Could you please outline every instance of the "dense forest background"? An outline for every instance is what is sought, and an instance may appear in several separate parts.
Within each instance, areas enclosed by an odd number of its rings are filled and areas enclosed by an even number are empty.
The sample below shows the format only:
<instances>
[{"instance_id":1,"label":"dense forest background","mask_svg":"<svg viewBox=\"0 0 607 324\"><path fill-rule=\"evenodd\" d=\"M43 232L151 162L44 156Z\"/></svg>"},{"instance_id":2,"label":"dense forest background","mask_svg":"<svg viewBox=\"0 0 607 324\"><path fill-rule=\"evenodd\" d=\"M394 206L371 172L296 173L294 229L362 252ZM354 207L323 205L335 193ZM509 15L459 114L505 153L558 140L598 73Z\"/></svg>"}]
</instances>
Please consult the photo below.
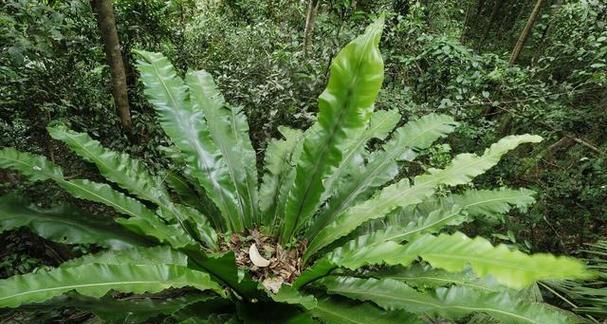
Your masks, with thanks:
<instances>
[{"instance_id":1,"label":"dense forest background","mask_svg":"<svg viewBox=\"0 0 607 324\"><path fill-rule=\"evenodd\" d=\"M452 138L424 152L423 159L411 168L443 167L455 152L477 152L505 135L531 133L545 137L541 144L512 155L477 182L477 187L501 186L526 187L537 191L537 203L525 213L514 213L492 227L468 225L468 234L479 234L535 252L575 253L588 243L606 238L607 226L607 4L600 0L424 0L339 0L202 0L114 0L115 19L124 59L131 120L130 128L121 123L112 97L111 78L96 17L89 2L77 0L55 1L3 0L0 8L0 145L48 156L75 177L99 177L93 168L51 139L44 128L58 120L81 132L87 132L107 146L143 159L151 169L170 168L166 138L153 118L153 110L145 100L135 67L134 49L164 52L182 73L189 69L208 69L231 104L243 106L248 117L255 149L261 153L280 125L308 127L317 109L316 101L326 82L330 60L345 43L363 30L371 19L385 12L387 21L381 46L386 64L386 78L376 107L398 109L407 119L435 112L451 114L462 124ZM0 277L6 277L44 265L55 265L89 247L77 246L68 249L44 240L23 230L0 235ZM15 173L1 171L0 194L16 191L48 206L67 201L103 215L113 211L73 199L50 183L30 184ZM537 18L531 21L528 37L516 46L537 4Z\"/></svg>"}]
</instances>

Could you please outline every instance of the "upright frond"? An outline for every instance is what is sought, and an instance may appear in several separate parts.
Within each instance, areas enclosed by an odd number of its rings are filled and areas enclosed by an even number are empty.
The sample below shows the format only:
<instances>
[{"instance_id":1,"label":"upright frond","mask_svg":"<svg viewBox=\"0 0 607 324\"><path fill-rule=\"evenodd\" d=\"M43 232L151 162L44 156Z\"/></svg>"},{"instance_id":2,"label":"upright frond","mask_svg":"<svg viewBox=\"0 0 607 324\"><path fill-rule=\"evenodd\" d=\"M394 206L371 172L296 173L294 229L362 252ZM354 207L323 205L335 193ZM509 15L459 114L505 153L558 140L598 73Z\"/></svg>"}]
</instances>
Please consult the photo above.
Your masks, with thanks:
<instances>
[{"instance_id":1,"label":"upright frond","mask_svg":"<svg viewBox=\"0 0 607 324\"><path fill-rule=\"evenodd\" d=\"M291 158L297 144L303 135L301 131L284 127L279 128L284 137L284 140L278 139L274 139L269 142L265 151L264 164L265 173L262 179L259 191L259 203L264 225L270 225L278 216L278 205L280 190L283 188L290 171L292 169Z\"/></svg>"},{"instance_id":2,"label":"upright frond","mask_svg":"<svg viewBox=\"0 0 607 324\"><path fill-rule=\"evenodd\" d=\"M244 222L235 187L222 153L213 140L202 111L194 109L188 93L188 89L182 79L178 76L170 62L161 54L142 51L137 51L142 60L138 64L140 75L145 87L145 93L155 107L161 126L182 154L183 159L187 166L191 175L205 188L206 192L219 209L226 220L231 230L241 231L244 227Z\"/></svg>"},{"instance_id":3,"label":"upright frond","mask_svg":"<svg viewBox=\"0 0 607 324\"><path fill-rule=\"evenodd\" d=\"M371 153L368 164L339 187L328 202L326 207L320 212L306 234L307 239L311 239L325 226L334 221L336 217L346 209L362 199L368 198L372 192L393 179L398 173L397 161L413 161L417 155L418 150L425 149L438 139L447 135L453 131L457 124L451 116L431 114L413 121L397 129L391 139L383 146L382 150Z\"/></svg>"},{"instance_id":4,"label":"upright frond","mask_svg":"<svg viewBox=\"0 0 607 324\"><path fill-rule=\"evenodd\" d=\"M185 82L189 90L193 110L203 113L211 137L221 152L223 160L227 166L227 170L236 191L236 197L238 201L238 210L246 226L250 228L254 220L257 220L257 180L256 157L248 133L249 129L246 117L240 108L228 106L216 85L211 75L205 71L191 71L186 74Z\"/></svg>"},{"instance_id":5,"label":"upright frond","mask_svg":"<svg viewBox=\"0 0 607 324\"><path fill-rule=\"evenodd\" d=\"M329 82L327 88L319 97L319 113L318 118L319 130L306 137L302 154L296 168L296 178L287 200L281 237L283 243L287 242L300 227L307 222L319 205L321 196L324 190L323 181L342 160L343 150L342 145L350 138L356 137L366 126L373 110L373 105L383 80L383 63L378 45L384 21L378 21L367 28L365 33L350 43L338 53L331 65Z\"/></svg>"}]
</instances>

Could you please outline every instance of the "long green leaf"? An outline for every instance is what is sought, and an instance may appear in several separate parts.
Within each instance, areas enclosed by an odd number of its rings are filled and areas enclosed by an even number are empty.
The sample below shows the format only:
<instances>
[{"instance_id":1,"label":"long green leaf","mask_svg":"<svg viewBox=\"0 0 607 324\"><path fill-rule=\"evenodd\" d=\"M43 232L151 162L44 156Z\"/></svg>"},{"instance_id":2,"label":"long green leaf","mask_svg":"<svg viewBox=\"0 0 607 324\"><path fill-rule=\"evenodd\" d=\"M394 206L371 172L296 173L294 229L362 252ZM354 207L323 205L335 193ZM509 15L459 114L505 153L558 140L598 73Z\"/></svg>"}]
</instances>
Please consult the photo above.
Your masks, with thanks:
<instances>
[{"instance_id":1,"label":"long green leaf","mask_svg":"<svg viewBox=\"0 0 607 324\"><path fill-rule=\"evenodd\" d=\"M97 202L109 206L118 212L118 213L132 217L140 217L151 220L157 218L152 210L148 209L146 206L137 200L126 195L112 188L107 184L94 182L86 179L76 179L72 180L63 180L57 181L58 185L76 198Z\"/></svg>"},{"instance_id":2,"label":"long green leaf","mask_svg":"<svg viewBox=\"0 0 607 324\"><path fill-rule=\"evenodd\" d=\"M75 132L62 125L51 127L47 127L50 137L63 142L73 151L87 161L95 164L103 176L126 190L142 199L161 205L169 199L166 191L159 179L152 176L141 162L132 158L127 153L118 153L105 148L97 141L91 138L88 134Z\"/></svg>"},{"instance_id":3,"label":"long green leaf","mask_svg":"<svg viewBox=\"0 0 607 324\"><path fill-rule=\"evenodd\" d=\"M90 181L85 179L77 179L73 180L61 180L57 181L58 185L75 197L104 204L111 207L119 213L129 216L128 220L117 219L120 224L127 225L127 228L134 230L139 234L153 237L162 242L166 242L177 248L195 244L195 243L186 233L181 226L173 226L166 224L150 210L137 200L127 196L122 193L111 188L109 185Z\"/></svg>"},{"instance_id":4,"label":"long green leaf","mask_svg":"<svg viewBox=\"0 0 607 324\"><path fill-rule=\"evenodd\" d=\"M54 181L62 188L77 198L84 199L104 204L112 208L121 214L129 216L129 220L121 219L115 220L138 234L154 237L162 242L168 242L177 248L194 243L183 230L180 226L168 226L142 203L112 188L106 184L93 182L85 179L65 180L61 168L49 161L45 157L17 151L11 148L0 150L0 167L13 169L27 176L33 181L38 181L50 179Z\"/></svg>"},{"instance_id":5,"label":"long green leaf","mask_svg":"<svg viewBox=\"0 0 607 324\"><path fill-rule=\"evenodd\" d=\"M414 315L403 311L385 311L378 307L368 303L356 303L348 302L334 298L325 297L319 300L317 307L311 310L313 316L322 320L326 323L345 324L367 324L371 323L378 324L394 324L399 323L403 324L414 323L425 323Z\"/></svg>"},{"instance_id":6,"label":"long green leaf","mask_svg":"<svg viewBox=\"0 0 607 324\"><path fill-rule=\"evenodd\" d=\"M440 288L433 294L421 293L401 282L390 279L367 279L347 277L328 277L318 282L327 289L329 293L336 294L363 301L371 301L383 308L389 310L405 310L413 313L457 319L468 314L478 312L487 313L505 323L570 323L569 317L542 304L525 301L517 300L507 292L491 293L483 293L476 290L462 287Z\"/></svg>"},{"instance_id":7,"label":"long green leaf","mask_svg":"<svg viewBox=\"0 0 607 324\"><path fill-rule=\"evenodd\" d=\"M382 228L370 234L364 234L345 244L331 253L331 258L348 259L352 261L347 267L357 268L365 264L388 262L385 258L387 250L394 249L399 250L403 248L395 243L411 239L422 234L439 232L443 227L457 225L481 216L495 218L500 214L509 211L512 206L516 206L520 208L525 208L534 201L531 191L524 189L517 190L505 189L498 190L469 190L462 194L452 195L438 199L431 199L405 210L400 217L387 226L381 224ZM392 262L399 262L397 253L391 255L398 259Z\"/></svg>"},{"instance_id":8,"label":"long green leaf","mask_svg":"<svg viewBox=\"0 0 607 324\"><path fill-rule=\"evenodd\" d=\"M259 204L261 212L263 216L263 222L266 226L273 222L277 215L280 190L283 186L286 178L291 170L291 157L296 145L303 134L301 131L280 126L279 130L284 135L284 140L278 139L274 139L270 141L266 149L264 159L264 167L265 171L259 191Z\"/></svg>"},{"instance_id":9,"label":"long green leaf","mask_svg":"<svg viewBox=\"0 0 607 324\"><path fill-rule=\"evenodd\" d=\"M75 197L92 201L104 204L112 208L121 214L129 216L129 219L119 218L115 219L115 221L138 234L155 238L161 242L165 242L171 244L174 248L179 248L195 244L195 242L189 237L180 224L166 224L162 219L161 215L157 216L140 202L113 189L107 184L96 183L85 179L77 179L67 181L58 179L57 184Z\"/></svg>"},{"instance_id":10,"label":"long green leaf","mask_svg":"<svg viewBox=\"0 0 607 324\"><path fill-rule=\"evenodd\" d=\"M322 210L306 234L307 239L312 239L325 226L334 221L337 216L358 201L366 198L378 188L392 180L398 173L397 161L411 161L415 159L418 151L429 147L434 141L451 133L457 125L451 116L444 115L430 114L410 122L396 130L390 141L385 144L381 150L371 154L369 163L364 168L342 184L328 202L327 207Z\"/></svg>"},{"instance_id":11,"label":"long green leaf","mask_svg":"<svg viewBox=\"0 0 607 324\"><path fill-rule=\"evenodd\" d=\"M427 234L417 238L405 245L400 245L393 241L386 241L380 244L365 245L368 238L362 237L357 240L350 241L347 245L332 252L327 257L334 265L352 269L356 269L368 264L409 265L419 257L434 267L439 268L452 272L462 272L469 266L478 275L482 277L490 275L502 284L514 288L520 289L540 280L557 279L584 279L592 276L582 262L571 258L554 256L549 254L538 254L528 255L516 250L511 250L504 245L493 246L490 242L481 237L471 239L461 233L457 232L453 234L442 234L438 236Z\"/></svg>"},{"instance_id":12,"label":"long green leaf","mask_svg":"<svg viewBox=\"0 0 607 324\"><path fill-rule=\"evenodd\" d=\"M460 272L449 272L438 269L434 269L428 265L416 264L408 268L400 267L367 273L368 276L374 277L380 279L391 279L403 282L418 289L425 289L443 287L447 287L452 285L456 285L460 287L465 287L487 292L496 292L503 291L507 288L497 283L492 277L480 278L471 271L467 270Z\"/></svg>"},{"instance_id":13,"label":"long green leaf","mask_svg":"<svg viewBox=\"0 0 607 324\"><path fill-rule=\"evenodd\" d=\"M507 136L489 147L481 157L474 154L461 154L455 157L445 169L431 169L425 174L415 177L413 186L408 179L404 179L381 190L377 196L354 206L338 216L335 221L324 228L319 233L311 242L304 256L305 260L324 247L336 240L348 234L364 223L370 220L383 218L398 208L403 208L417 204L434 193L435 189L438 185L446 185L453 186L468 183L475 177L483 173L498 163L502 155L515 148L522 143L532 143L541 141L541 137L532 135L522 135L518 136Z\"/></svg>"},{"instance_id":14,"label":"long green leaf","mask_svg":"<svg viewBox=\"0 0 607 324\"><path fill-rule=\"evenodd\" d=\"M319 205L321 195L324 190L323 181L330 173L333 168L338 166L342 159L343 151L342 146L349 138L353 138L366 127L373 110L373 105L383 80L383 62L378 47L384 20L379 20L367 28L364 34L351 42L338 53L331 65L328 86L319 98L319 108L318 123L321 129L305 139L303 153L296 167L296 177L286 204L284 224L280 239L284 243L288 242L299 227L306 223Z\"/></svg>"},{"instance_id":15,"label":"long green leaf","mask_svg":"<svg viewBox=\"0 0 607 324\"><path fill-rule=\"evenodd\" d=\"M461 194L457 194L437 199L431 199L405 210L399 215L390 220L390 229L380 231L390 232L383 235L384 240L400 241L409 240L412 236L426 233L436 233L444 227L458 225L468 222L480 217L492 219L496 219L510 210L514 206L520 209L525 209L535 201L532 191L524 189L515 190L503 188L499 190L469 190Z\"/></svg>"},{"instance_id":16,"label":"long green leaf","mask_svg":"<svg viewBox=\"0 0 607 324\"><path fill-rule=\"evenodd\" d=\"M492 220L498 219L504 214L510 211L514 207L524 211L527 207L535 202L533 191L522 188L518 189L501 188L497 190L478 190L474 189L468 190L460 194L452 194L445 197L430 199L407 210L403 211L401 218L409 220L429 215L434 211L441 209L450 208L455 205L459 206L468 214L468 218L474 218L481 217Z\"/></svg>"},{"instance_id":17,"label":"long green leaf","mask_svg":"<svg viewBox=\"0 0 607 324\"><path fill-rule=\"evenodd\" d=\"M7 169L11 169L17 171L26 176L32 181L41 181L51 179L63 179L63 172L61 168L50 161L46 157L29 153L17 151L15 148L4 148L0 150L0 168Z\"/></svg>"},{"instance_id":18,"label":"long green leaf","mask_svg":"<svg viewBox=\"0 0 607 324\"><path fill-rule=\"evenodd\" d=\"M138 295L130 296L120 299L115 299L108 295L98 298L84 296L76 294L68 294L56 297L45 303L32 306L27 306L26 309L30 309L39 310L54 306L63 308L67 307L90 312L94 314L106 323L135 324L145 323L146 321L161 315L172 315L188 307L196 307L203 303L213 302L220 298L215 295L204 293L202 294L190 294L183 296L161 295Z\"/></svg>"},{"instance_id":19,"label":"long green leaf","mask_svg":"<svg viewBox=\"0 0 607 324\"><path fill-rule=\"evenodd\" d=\"M185 78L192 102L192 108L196 111L203 112L210 134L220 151L227 166L228 172L236 190L240 215L247 227L252 226L252 222L257 219L257 180L256 157L248 133L249 129L246 117L239 108L227 106L211 75L205 71L189 71Z\"/></svg>"},{"instance_id":20,"label":"long green leaf","mask_svg":"<svg viewBox=\"0 0 607 324\"><path fill-rule=\"evenodd\" d=\"M337 268L337 267L332 261L329 257L323 257L315 262L312 266L306 267L299 277L292 283L292 286L298 289L327 275Z\"/></svg>"},{"instance_id":21,"label":"long green leaf","mask_svg":"<svg viewBox=\"0 0 607 324\"><path fill-rule=\"evenodd\" d=\"M142 51L135 52L143 59L138 62L138 68L142 80L145 85L145 94L155 107L161 125L166 133L181 152L190 174L205 188L206 192L219 209L231 229L237 231L243 230L244 226L240 215L236 191L227 166L219 149L212 139L202 112L193 108L188 95L188 90L182 79L177 75L174 68L162 54Z\"/></svg>"},{"instance_id":22,"label":"long green leaf","mask_svg":"<svg viewBox=\"0 0 607 324\"><path fill-rule=\"evenodd\" d=\"M0 281L0 307L17 307L23 304L41 302L73 290L84 296L101 297L111 290L134 293L157 292L170 288L178 288L189 286L202 290L212 290L224 295L222 288L216 283L212 281L207 273L189 269L183 266L173 265L109 265L93 263L74 267L59 268L46 272L31 273L11 277Z\"/></svg>"},{"instance_id":23,"label":"long green leaf","mask_svg":"<svg viewBox=\"0 0 607 324\"><path fill-rule=\"evenodd\" d=\"M377 139L381 140L385 139L394 128L399 121L401 116L397 110L381 110L374 111L369 121L367 128L355 138L349 140L343 155L340 165L332 172L330 177L326 179L324 184L325 190L320 201L323 202L334 193L334 186L341 180L348 176L349 171L356 159L366 154L365 148L368 142L373 139Z\"/></svg>"},{"instance_id":24,"label":"long green leaf","mask_svg":"<svg viewBox=\"0 0 607 324\"><path fill-rule=\"evenodd\" d=\"M274 218L271 226L272 233L275 235L279 235L285 221L285 211L287 202L292 188L296 180L297 170L296 166L302 154L303 154L305 139L320 131L320 124L315 123L300 135L293 132L287 128L278 128L284 137L296 137L292 151L289 155L287 160L288 166L289 166L281 180L277 189L277 199Z\"/></svg>"},{"instance_id":25,"label":"long green leaf","mask_svg":"<svg viewBox=\"0 0 607 324\"><path fill-rule=\"evenodd\" d=\"M493 246L489 241L481 237L471 239L462 233L457 232L453 234L444 234L437 236L425 235L408 243L403 251L401 264L407 264L419 256L434 267L444 269L451 272L457 272L462 271L469 266L480 276L490 275L503 284L515 288L523 288L539 280L585 279L593 276L586 268L584 264L576 259L565 257L556 257L550 254L539 254L528 255L516 250L512 250L504 245Z\"/></svg>"},{"instance_id":26,"label":"long green leaf","mask_svg":"<svg viewBox=\"0 0 607 324\"><path fill-rule=\"evenodd\" d=\"M87 264L107 264L120 265L124 264L137 265L158 265L156 264L188 266L188 258L185 254L175 250L167 246L156 246L147 248L133 248L117 251L105 251L94 254L88 254L78 258L70 260L61 264L61 268L71 267L75 267Z\"/></svg>"},{"instance_id":27,"label":"long green leaf","mask_svg":"<svg viewBox=\"0 0 607 324\"><path fill-rule=\"evenodd\" d=\"M96 244L114 249L123 249L136 246L145 246L151 244L151 242L126 230L108 218L101 218L91 215L84 211L72 207L62 206L49 209L42 209L34 206L23 200L12 195L0 197L0 232L22 227L26 227L42 237L59 243L78 244Z\"/></svg>"}]
</instances>

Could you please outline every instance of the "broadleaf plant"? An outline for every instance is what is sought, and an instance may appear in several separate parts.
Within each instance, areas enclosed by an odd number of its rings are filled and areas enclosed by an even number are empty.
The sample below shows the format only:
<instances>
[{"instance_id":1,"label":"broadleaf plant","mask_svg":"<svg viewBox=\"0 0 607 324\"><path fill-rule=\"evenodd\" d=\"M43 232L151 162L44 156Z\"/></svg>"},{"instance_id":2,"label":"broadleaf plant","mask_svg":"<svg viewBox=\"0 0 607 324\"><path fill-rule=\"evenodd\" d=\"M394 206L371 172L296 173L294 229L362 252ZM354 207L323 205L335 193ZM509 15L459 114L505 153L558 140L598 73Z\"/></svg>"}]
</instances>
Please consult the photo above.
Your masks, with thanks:
<instances>
[{"instance_id":1,"label":"broadleaf plant","mask_svg":"<svg viewBox=\"0 0 607 324\"><path fill-rule=\"evenodd\" d=\"M126 318L110 312L103 305L132 312L139 322L158 315L197 321L216 319L250 322L417 323L433 318L458 319L477 312L506 323L563 323L575 321L575 317L528 297L522 292L542 280L583 279L591 275L582 262L571 258L540 254L527 255L504 245L495 246L483 237L470 238L452 227L475 220L496 219L513 208L525 208L533 202L533 192L525 189L467 190L447 195L449 188L467 184L498 163L502 156L522 144L539 142L542 138L531 135L507 136L480 154L459 154L443 169L428 169L423 174L402 176L402 166L414 160L421 151L452 132L458 124L449 116L432 114L413 120L394 130L401 117L397 111L374 111L374 103L383 81L383 62L378 46L384 22L381 18L339 52L331 64L329 83L319 99L318 121L305 131L280 127L283 138L271 140L267 147L261 183L257 180L256 155L248 135L248 126L243 110L226 102L209 72L191 71L181 78L163 54L137 51L140 77L160 123L175 147L168 150L178 168L161 175L152 174L144 164L123 153L112 152L87 135L58 124L48 129L51 136L94 165L111 184L64 176L62 168L43 157L6 148L0 150L0 167L20 172L32 181L53 181L73 196L110 207L120 216L104 222L68 206L45 211L11 195L0 198L0 227L3 231L25 226L49 240L71 244L95 243L106 250L69 261L58 267L0 280L0 307L17 307L32 303L52 307L69 297L69 306L80 306L109 321ZM132 301L124 296L175 295L179 297L155 311L152 303Z\"/></svg>"}]
</instances>

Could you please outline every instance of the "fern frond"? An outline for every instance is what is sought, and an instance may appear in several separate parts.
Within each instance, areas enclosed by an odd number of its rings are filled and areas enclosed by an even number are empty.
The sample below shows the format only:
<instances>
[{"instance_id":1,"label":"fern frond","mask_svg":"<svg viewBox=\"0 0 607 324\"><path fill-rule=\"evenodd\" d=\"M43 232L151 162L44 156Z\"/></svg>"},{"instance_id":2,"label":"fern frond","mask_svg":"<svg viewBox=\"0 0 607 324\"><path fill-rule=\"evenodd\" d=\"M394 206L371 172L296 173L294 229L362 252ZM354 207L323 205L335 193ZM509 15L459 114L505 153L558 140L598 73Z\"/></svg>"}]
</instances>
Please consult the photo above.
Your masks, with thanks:
<instances>
[{"instance_id":1,"label":"fern frond","mask_svg":"<svg viewBox=\"0 0 607 324\"><path fill-rule=\"evenodd\" d=\"M251 228L253 221L257 219L258 208L257 203L257 180L256 157L248 133L248 125L245 114L239 108L227 106L211 75L205 71L189 71L185 79L189 92L193 110L203 113L211 137L221 152L222 157L227 167L228 172L235 189L238 202L239 211L246 227Z\"/></svg>"},{"instance_id":2,"label":"fern frond","mask_svg":"<svg viewBox=\"0 0 607 324\"><path fill-rule=\"evenodd\" d=\"M500 284L492 277L480 278L473 272L468 269L461 272L450 272L439 269L435 269L428 265L424 264L415 264L409 267L396 267L381 271L377 271L366 273L367 276L379 279L391 279L403 282L408 285L418 289L432 289L442 287L448 287L454 285L484 292L500 292L508 289Z\"/></svg>"},{"instance_id":3,"label":"fern frond","mask_svg":"<svg viewBox=\"0 0 607 324\"><path fill-rule=\"evenodd\" d=\"M156 216L156 214L139 201L113 189L107 184L93 182L85 179L76 179L74 180L58 180L57 183L60 187L75 197L103 204L112 208L118 213L129 216L129 220L119 219L115 220L121 224L126 225L130 229L141 235L151 236L157 239L161 242L166 242L177 248L195 244L195 242L189 237L181 226L171 226L163 221L162 215Z\"/></svg>"},{"instance_id":4,"label":"fern frond","mask_svg":"<svg viewBox=\"0 0 607 324\"><path fill-rule=\"evenodd\" d=\"M188 95L188 89L181 78L176 73L174 68L166 58L161 54L142 51L135 52L143 59L138 62L138 68L142 80L146 87L145 94L154 105L161 125L174 144L181 152L189 172L200 184L219 209L230 229L240 231L244 229L243 215L236 194L236 189L230 176L228 168L220 150L212 139L202 111L194 109Z\"/></svg>"},{"instance_id":5,"label":"fern frond","mask_svg":"<svg viewBox=\"0 0 607 324\"><path fill-rule=\"evenodd\" d=\"M521 300L517 300L507 292L489 293L483 293L476 290L462 287L442 288L437 289L434 294L421 293L401 282L390 279L368 279L348 277L328 277L321 280L319 284L325 287L329 293L342 295L354 299L373 302L386 310L405 310L413 313L457 319L468 314L478 312L486 313L506 323L571 323L571 318L560 312L538 303L531 303Z\"/></svg>"},{"instance_id":6,"label":"fern frond","mask_svg":"<svg viewBox=\"0 0 607 324\"><path fill-rule=\"evenodd\" d=\"M19 151L13 148L4 148L0 150L0 168L5 169L9 169L20 172L23 175L27 177L32 181L42 181L50 179L63 179L63 172L61 168L50 161L46 157L29 153Z\"/></svg>"},{"instance_id":7,"label":"fern frond","mask_svg":"<svg viewBox=\"0 0 607 324\"><path fill-rule=\"evenodd\" d=\"M592 277L592 273L588 272L582 262L571 258L554 256L549 254L539 254L527 255L519 251L510 249L504 245L493 246L490 242L483 238L479 237L472 239L461 233L457 232L453 234L442 234L438 236L427 234L413 240L405 245L401 245L393 241L387 241L377 244L367 244L373 236L361 237L330 253L327 257L334 265L352 269L356 269L368 264L380 264L408 266L419 257L434 267L446 270L450 272L462 272L469 266L477 275L482 277L490 275L502 284L514 288L520 289L540 280L547 280L580 279Z\"/></svg>"},{"instance_id":8,"label":"fern frond","mask_svg":"<svg viewBox=\"0 0 607 324\"><path fill-rule=\"evenodd\" d=\"M149 265L111 264L88 263L83 265L65 268L61 267L53 270L14 276L7 279L0 280L0 307L17 307L23 304L42 302L51 298L73 290L84 296L101 297L111 290L131 293L158 292L170 288L179 288L187 286L191 286L200 290L212 290L222 295L224 294L222 288L210 278L209 274L199 271L195 271L183 266L164 264Z\"/></svg>"},{"instance_id":9,"label":"fern frond","mask_svg":"<svg viewBox=\"0 0 607 324\"><path fill-rule=\"evenodd\" d=\"M122 188L142 199L161 205L165 201L170 200L166 191L160 180L149 173L144 165L139 161L132 158L127 153L118 153L105 148L98 141L94 140L86 133L79 133L71 130L62 125L52 127L47 127L48 131L51 137L64 143L73 151L87 161L95 164L103 176L109 180L117 184Z\"/></svg>"},{"instance_id":10,"label":"fern frond","mask_svg":"<svg viewBox=\"0 0 607 324\"><path fill-rule=\"evenodd\" d=\"M438 236L426 235L407 244L405 253L403 253L405 263L416 258L412 255L417 255L434 267L441 268L451 272L462 271L469 265L479 276L490 275L503 284L515 288L523 288L539 280L547 280L580 279L589 278L593 276L585 267L583 263L572 258L564 257L556 257L550 254L540 254L527 255L519 251L511 249L504 245L493 246L488 240L478 237L471 239L460 232L452 234L442 234ZM408 254L412 257L404 257Z\"/></svg>"},{"instance_id":11,"label":"fern frond","mask_svg":"<svg viewBox=\"0 0 607 324\"><path fill-rule=\"evenodd\" d=\"M127 219L117 219L116 221L138 234L155 238L162 242L170 243L175 247L183 247L196 243L189 238L180 226L168 226L152 211L139 201L113 189L109 185L90 181L85 179L65 180L61 168L49 161L45 157L17 151L13 149L2 149L0 153L0 167L13 169L27 176L33 181L37 181L50 179L54 181L63 189L75 197L103 204L112 208L119 213L131 217Z\"/></svg>"},{"instance_id":12,"label":"fern frond","mask_svg":"<svg viewBox=\"0 0 607 324\"><path fill-rule=\"evenodd\" d=\"M396 209L414 205L419 203L434 193L437 185L448 185L453 186L467 183L477 176L483 173L498 163L502 155L515 148L522 143L540 142L542 137L530 135L521 135L519 136L509 136L502 139L487 149L481 157L474 154L461 154L455 157L445 169L429 169L427 173L414 178L414 185L410 184L408 179L404 179L381 190L378 195L364 202L355 205L338 216L334 222L323 228L311 242L304 256L306 260L315 253L332 242L348 234L364 223L370 220L383 218Z\"/></svg>"},{"instance_id":13,"label":"fern frond","mask_svg":"<svg viewBox=\"0 0 607 324\"><path fill-rule=\"evenodd\" d=\"M386 311L376 306L369 303L358 303L348 302L344 300L333 297L326 297L318 300L318 305L310 311L314 317L318 318L326 323L345 324L367 324L371 323L378 324L392 324L396 323L405 324L420 324L424 322L416 316L410 313L403 311Z\"/></svg>"},{"instance_id":14,"label":"fern frond","mask_svg":"<svg viewBox=\"0 0 607 324\"><path fill-rule=\"evenodd\" d=\"M308 310L314 309L317 305L317 299L312 295L304 295L298 290L290 286L286 285L282 285L277 293L268 293L271 299L277 302L295 305L299 305L303 307Z\"/></svg>"},{"instance_id":15,"label":"fern frond","mask_svg":"<svg viewBox=\"0 0 607 324\"><path fill-rule=\"evenodd\" d=\"M64 262L60 266L61 268L76 267L87 264L96 264L119 265L125 264L136 265L149 265L164 264L188 266L188 259L187 255L168 246L155 246L153 247L140 247L127 249L116 251L103 251L98 253L85 255L81 257Z\"/></svg>"},{"instance_id":16,"label":"fern frond","mask_svg":"<svg viewBox=\"0 0 607 324\"><path fill-rule=\"evenodd\" d=\"M397 129L391 139L384 145L382 150L371 154L369 163L360 171L339 187L324 209L318 215L306 234L307 239L311 239L325 226L334 221L336 217L359 200L368 198L371 192L392 180L398 173L397 161L412 161L417 155L418 150L427 148L436 140L447 135L454 130L457 124L451 116L431 114L408 123L404 126Z\"/></svg>"},{"instance_id":17,"label":"fern frond","mask_svg":"<svg viewBox=\"0 0 607 324\"><path fill-rule=\"evenodd\" d=\"M298 143L301 139L303 135L301 131L280 126L279 131L284 135L284 140L276 139L271 140L267 146L264 158L264 167L265 171L259 191L260 209L263 216L263 224L268 225L274 222L278 215L279 207L278 209L279 196L281 193L280 189L284 188L286 180L292 168L291 162L293 153Z\"/></svg>"},{"instance_id":18,"label":"fern frond","mask_svg":"<svg viewBox=\"0 0 607 324\"><path fill-rule=\"evenodd\" d=\"M296 177L286 203L281 240L282 244L288 242L296 231L309 220L320 203L321 194L324 190L323 181L329 175L332 169L338 166L343 157L342 145L350 138L354 137L366 127L373 110L373 104L383 81L383 62L378 47L379 40L384 21L378 21L367 28L366 32L343 48L332 61L328 86L319 98L318 130L305 139L303 152L296 168Z\"/></svg>"},{"instance_id":19,"label":"fern frond","mask_svg":"<svg viewBox=\"0 0 607 324\"><path fill-rule=\"evenodd\" d=\"M168 298L159 298L156 296L129 296L125 298L117 300L108 295L104 296L100 298L88 297L76 294L69 294L51 299L43 304L26 306L33 309L53 307L78 309L80 311L90 312L106 323L121 323L125 324L146 323L146 321L152 321L159 316L173 316L179 318L181 311L186 312L191 307L195 307L199 306L203 303L221 305L227 301L211 293L204 293L200 294L192 294Z\"/></svg>"},{"instance_id":20,"label":"fern frond","mask_svg":"<svg viewBox=\"0 0 607 324\"><path fill-rule=\"evenodd\" d=\"M335 187L340 180L344 180L356 159L360 159L362 155L366 155L365 147L370 140L375 139L384 140L394 128L401 118L400 114L395 110L378 110L372 114L366 129L354 139L350 139L348 143L344 146L346 147L340 164L324 182L324 191L321 199L321 203L331 196L336 189Z\"/></svg>"},{"instance_id":21,"label":"fern frond","mask_svg":"<svg viewBox=\"0 0 607 324\"><path fill-rule=\"evenodd\" d=\"M496 219L510 210L514 206L520 209L525 209L535 201L532 191L525 189L514 190L502 188L498 190L469 190L461 194L455 194L440 198L427 200L420 204L406 208L398 215L390 215L396 217L389 217L389 233L384 236L384 240L402 241L407 240L416 235L427 233L435 233L447 226L453 226L468 222L480 217L492 219Z\"/></svg>"},{"instance_id":22,"label":"fern frond","mask_svg":"<svg viewBox=\"0 0 607 324\"><path fill-rule=\"evenodd\" d=\"M121 227L110 219L93 216L86 212L69 206L61 206L50 209L41 209L13 195L0 197L0 232L25 227L42 237L55 242L67 244L96 244L114 249L124 249L136 246L146 246L153 243L143 237L135 235Z\"/></svg>"}]
</instances>

